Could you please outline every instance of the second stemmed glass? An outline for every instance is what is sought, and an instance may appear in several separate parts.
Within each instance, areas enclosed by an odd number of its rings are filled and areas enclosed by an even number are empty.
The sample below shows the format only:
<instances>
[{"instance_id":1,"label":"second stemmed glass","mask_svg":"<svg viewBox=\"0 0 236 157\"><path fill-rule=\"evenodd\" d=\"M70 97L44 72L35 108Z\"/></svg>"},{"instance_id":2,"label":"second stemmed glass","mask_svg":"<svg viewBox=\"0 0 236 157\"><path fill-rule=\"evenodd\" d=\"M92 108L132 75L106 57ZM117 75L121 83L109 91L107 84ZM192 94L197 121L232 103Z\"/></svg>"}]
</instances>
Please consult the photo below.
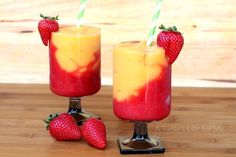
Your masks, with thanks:
<instances>
[{"instance_id":1,"label":"second stemmed glass","mask_svg":"<svg viewBox=\"0 0 236 157\"><path fill-rule=\"evenodd\" d=\"M151 47L146 47L146 42L136 41L132 41L128 42L125 42L115 45L113 56L114 67L113 76L113 109L116 116L123 120L128 120L134 123L134 132L132 137L122 137L117 140L122 154L151 153L163 153L165 149L160 141L159 137L149 137L148 133L147 124L148 122L160 120L165 118L170 114L171 96L171 67L168 63L167 58L165 54L165 50L153 43Z\"/></svg>"}]
</instances>

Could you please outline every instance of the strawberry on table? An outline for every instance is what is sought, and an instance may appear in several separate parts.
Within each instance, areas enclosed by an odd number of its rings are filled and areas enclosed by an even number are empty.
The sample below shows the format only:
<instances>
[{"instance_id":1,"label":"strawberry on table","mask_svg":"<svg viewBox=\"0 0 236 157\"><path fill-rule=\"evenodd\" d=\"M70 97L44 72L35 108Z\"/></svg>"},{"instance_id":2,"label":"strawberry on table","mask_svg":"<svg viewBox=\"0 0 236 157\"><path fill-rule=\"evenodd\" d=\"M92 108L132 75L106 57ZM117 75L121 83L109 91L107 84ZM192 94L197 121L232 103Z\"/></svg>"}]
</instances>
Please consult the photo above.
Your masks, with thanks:
<instances>
[{"instance_id":1,"label":"strawberry on table","mask_svg":"<svg viewBox=\"0 0 236 157\"><path fill-rule=\"evenodd\" d=\"M44 18L43 19L39 21L38 26L38 30L40 34L42 41L45 46L47 46L49 41L51 40L51 33L54 32L58 31L59 29L59 25L57 21L58 20L58 16L55 17L45 16L41 14L40 13L40 17Z\"/></svg>"},{"instance_id":2,"label":"strawberry on table","mask_svg":"<svg viewBox=\"0 0 236 157\"><path fill-rule=\"evenodd\" d=\"M175 61L179 54L182 48L184 43L184 39L182 35L177 29L175 26L166 28L164 25L162 25L159 27L162 31L158 34L157 39L157 45L164 48L166 52L167 58L168 56L168 61L170 65Z\"/></svg>"},{"instance_id":3,"label":"strawberry on table","mask_svg":"<svg viewBox=\"0 0 236 157\"><path fill-rule=\"evenodd\" d=\"M57 112L56 114L50 115L47 120L44 120L47 125L47 129L48 129L52 137L56 139L57 140L61 141L70 140L77 140L81 139L81 131L75 120L70 114L66 113L58 114Z\"/></svg>"},{"instance_id":4,"label":"strawberry on table","mask_svg":"<svg viewBox=\"0 0 236 157\"><path fill-rule=\"evenodd\" d=\"M105 148L107 143L106 138L106 129L104 123L100 120L95 118L91 118L84 122L84 123L82 127L82 133L83 139L89 143L91 145L95 147L100 149L104 149Z\"/></svg>"}]
</instances>

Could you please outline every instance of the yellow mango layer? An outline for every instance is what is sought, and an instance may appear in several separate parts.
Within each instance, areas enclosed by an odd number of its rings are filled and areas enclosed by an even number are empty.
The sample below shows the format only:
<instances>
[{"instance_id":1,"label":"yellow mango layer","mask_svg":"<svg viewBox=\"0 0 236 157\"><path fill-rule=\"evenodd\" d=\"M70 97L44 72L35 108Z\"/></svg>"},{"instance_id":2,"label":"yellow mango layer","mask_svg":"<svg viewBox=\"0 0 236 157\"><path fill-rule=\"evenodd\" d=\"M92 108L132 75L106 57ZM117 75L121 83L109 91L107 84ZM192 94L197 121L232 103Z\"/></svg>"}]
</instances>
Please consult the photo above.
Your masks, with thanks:
<instances>
[{"instance_id":1,"label":"yellow mango layer","mask_svg":"<svg viewBox=\"0 0 236 157\"><path fill-rule=\"evenodd\" d=\"M130 96L134 96L138 94L138 89L159 76L163 67L168 65L167 59L163 48L159 47L154 43L151 48L147 48L145 42L122 42L124 43L117 44L114 49L113 60L114 63L113 68L114 69L113 76L113 93L115 98L119 101L129 98Z\"/></svg>"},{"instance_id":2,"label":"yellow mango layer","mask_svg":"<svg viewBox=\"0 0 236 157\"><path fill-rule=\"evenodd\" d=\"M79 27L68 27L60 28L58 32L53 32L52 35L52 39L51 37L52 42L55 46L57 48L56 57L57 60L62 69L69 72L73 72L79 68L81 68L82 72L86 70L86 66L91 62L95 60L95 53L100 51L100 29L96 28L97 27L85 26L81 26Z\"/></svg>"}]
</instances>

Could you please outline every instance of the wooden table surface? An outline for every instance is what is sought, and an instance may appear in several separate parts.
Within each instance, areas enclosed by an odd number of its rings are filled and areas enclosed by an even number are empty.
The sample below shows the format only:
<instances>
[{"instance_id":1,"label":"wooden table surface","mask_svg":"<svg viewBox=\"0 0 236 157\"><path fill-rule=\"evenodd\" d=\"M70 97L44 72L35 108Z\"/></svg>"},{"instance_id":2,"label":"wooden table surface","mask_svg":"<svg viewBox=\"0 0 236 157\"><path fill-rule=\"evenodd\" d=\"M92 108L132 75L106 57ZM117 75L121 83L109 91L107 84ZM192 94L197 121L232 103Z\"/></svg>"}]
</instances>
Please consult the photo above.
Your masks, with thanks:
<instances>
[{"instance_id":1,"label":"wooden table surface","mask_svg":"<svg viewBox=\"0 0 236 157\"><path fill-rule=\"evenodd\" d=\"M84 141L70 142L60 142L56 141L50 137L48 132L44 128L43 120L50 113L58 111L61 112L66 111L68 102L67 98L57 96L52 94L49 90L47 85L15 84L0 84L0 157L21 157L25 156L36 157L41 157L92 156L111 156L113 157L120 156L116 142L116 138L120 136L132 134L132 123L120 120L113 115L112 108L112 102L111 87L103 87L99 93L93 96L83 98L83 107L87 110L101 116L107 127L107 135L108 145L106 149L102 151L89 146ZM165 154L155 155L165 157L189 157L196 156L200 157L204 156L225 157L235 157L236 151L236 88L173 88L172 107L172 114L167 118L159 122L153 122L149 124L149 135L159 135L162 139L166 148Z\"/></svg>"}]
</instances>

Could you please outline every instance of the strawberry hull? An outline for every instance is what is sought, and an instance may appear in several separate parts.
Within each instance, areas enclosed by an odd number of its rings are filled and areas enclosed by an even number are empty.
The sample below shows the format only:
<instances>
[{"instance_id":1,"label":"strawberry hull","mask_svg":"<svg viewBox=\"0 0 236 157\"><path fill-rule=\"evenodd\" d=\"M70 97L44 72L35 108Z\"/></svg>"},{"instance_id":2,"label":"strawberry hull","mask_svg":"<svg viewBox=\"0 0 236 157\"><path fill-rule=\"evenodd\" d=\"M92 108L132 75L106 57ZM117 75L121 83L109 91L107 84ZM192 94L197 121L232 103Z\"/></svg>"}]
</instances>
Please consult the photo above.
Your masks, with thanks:
<instances>
[{"instance_id":1,"label":"strawberry hull","mask_svg":"<svg viewBox=\"0 0 236 157\"><path fill-rule=\"evenodd\" d=\"M62 69L59 64L56 58L57 49L51 40L49 47L50 46L50 77L50 88L52 92L56 94L61 96L72 97L78 97L95 94L95 93L99 91L101 85L100 82L100 51L96 52L94 56L95 58L94 60L90 62L87 66L81 68L86 68L86 70L81 72L80 69L81 67L78 67L78 69L72 72L68 72Z\"/></svg>"},{"instance_id":2,"label":"strawberry hull","mask_svg":"<svg viewBox=\"0 0 236 157\"><path fill-rule=\"evenodd\" d=\"M114 111L115 115L124 120L139 121L148 121L159 120L163 119L169 115L171 108L171 68L170 66L168 67L163 69L161 76L159 76L153 80L148 82L148 83L137 90L137 95L124 99L126 100L119 101L115 98L113 98Z\"/></svg>"}]
</instances>

